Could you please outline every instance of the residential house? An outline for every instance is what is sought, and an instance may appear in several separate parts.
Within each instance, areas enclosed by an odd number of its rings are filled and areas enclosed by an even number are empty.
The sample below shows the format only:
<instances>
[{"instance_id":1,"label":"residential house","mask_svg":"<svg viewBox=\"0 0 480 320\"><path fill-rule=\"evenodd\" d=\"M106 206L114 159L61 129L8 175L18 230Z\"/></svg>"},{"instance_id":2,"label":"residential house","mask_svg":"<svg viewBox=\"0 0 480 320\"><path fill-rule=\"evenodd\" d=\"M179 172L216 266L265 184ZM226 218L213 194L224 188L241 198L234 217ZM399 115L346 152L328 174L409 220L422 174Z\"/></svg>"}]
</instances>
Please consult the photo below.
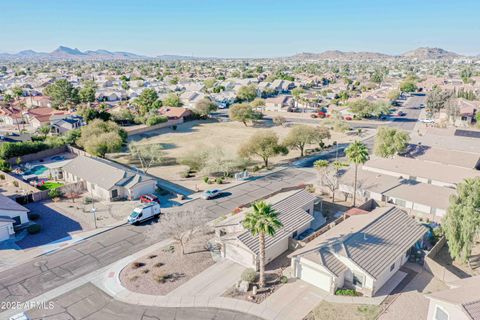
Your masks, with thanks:
<instances>
[{"instance_id":1,"label":"residential house","mask_svg":"<svg viewBox=\"0 0 480 320\"><path fill-rule=\"evenodd\" d=\"M196 103L202 99L205 98L205 94L201 92L193 91L186 91L179 96L185 107L191 109L195 108Z\"/></svg>"},{"instance_id":2,"label":"residential house","mask_svg":"<svg viewBox=\"0 0 480 320\"><path fill-rule=\"evenodd\" d=\"M49 97L45 96L28 96L23 99L25 103L25 104L28 108L43 107L51 107L51 101Z\"/></svg>"},{"instance_id":3,"label":"residential house","mask_svg":"<svg viewBox=\"0 0 480 320\"><path fill-rule=\"evenodd\" d=\"M291 110L294 106L294 100L292 96L288 95L278 95L280 96L265 99L265 110L268 111L286 112Z\"/></svg>"},{"instance_id":4,"label":"residential house","mask_svg":"<svg viewBox=\"0 0 480 320\"><path fill-rule=\"evenodd\" d=\"M4 124L11 125L16 125L20 124L25 123L25 119L24 119L22 110L18 107L12 106L8 106L10 107L1 107L0 110L0 118Z\"/></svg>"},{"instance_id":5,"label":"residential house","mask_svg":"<svg viewBox=\"0 0 480 320\"><path fill-rule=\"evenodd\" d=\"M65 118L65 117L70 114L66 111L58 110L48 107L36 107L38 108L29 109L25 114L26 119L31 125L35 130L45 125L50 125L51 122Z\"/></svg>"},{"instance_id":6,"label":"residential house","mask_svg":"<svg viewBox=\"0 0 480 320\"><path fill-rule=\"evenodd\" d=\"M1 194L0 195L0 241L6 240L15 233L14 228L20 227L29 223L28 215L29 209L22 206L15 201Z\"/></svg>"},{"instance_id":7,"label":"residential house","mask_svg":"<svg viewBox=\"0 0 480 320\"><path fill-rule=\"evenodd\" d=\"M316 196L304 190L298 190L298 189L277 194L266 200L278 214L278 217L283 226L279 229L273 237L268 235L266 237L265 251L266 263L271 261L283 253L288 249L290 239L295 238L303 232L310 228L311 224L315 220L314 213L314 204L317 200ZM259 243L258 236L253 236L250 231L244 229L241 223L246 213L253 209L249 208L239 213L225 219L215 225L215 231L217 236L217 240L221 246L221 252L222 256L234 261L249 268L257 269L259 261ZM323 216L319 218L324 220Z\"/></svg>"},{"instance_id":8,"label":"residential house","mask_svg":"<svg viewBox=\"0 0 480 320\"><path fill-rule=\"evenodd\" d=\"M451 288L429 294L425 295L429 300L428 316L427 317L428 320L480 320L480 276L474 276L446 284Z\"/></svg>"},{"instance_id":9,"label":"residential house","mask_svg":"<svg viewBox=\"0 0 480 320\"><path fill-rule=\"evenodd\" d=\"M58 134L62 134L68 131L80 128L81 126L85 125L85 123L82 116L76 115L67 115L67 116L60 119L52 120L51 123L51 128L52 132Z\"/></svg>"},{"instance_id":10,"label":"residential house","mask_svg":"<svg viewBox=\"0 0 480 320\"><path fill-rule=\"evenodd\" d=\"M408 259L411 248L424 237L427 229L413 219L404 211L396 207L380 207L364 214L355 214L324 233L290 255L293 276L318 287L334 295L338 288L352 288L366 296L374 296L400 268Z\"/></svg>"},{"instance_id":11,"label":"residential house","mask_svg":"<svg viewBox=\"0 0 480 320\"><path fill-rule=\"evenodd\" d=\"M106 201L125 198L130 199L138 199L141 195L154 192L156 188L156 181L155 179L140 172L134 171L120 165L107 160L93 157L78 156L63 167L63 174L65 181L71 183L84 181L87 190L94 196Z\"/></svg>"},{"instance_id":12,"label":"residential house","mask_svg":"<svg viewBox=\"0 0 480 320\"><path fill-rule=\"evenodd\" d=\"M181 119L184 120L188 118L192 117L193 113L191 110L183 107L162 107L158 110L160 114L166 116L170 120L177 120Z\"/></svg>"}]
</instances>

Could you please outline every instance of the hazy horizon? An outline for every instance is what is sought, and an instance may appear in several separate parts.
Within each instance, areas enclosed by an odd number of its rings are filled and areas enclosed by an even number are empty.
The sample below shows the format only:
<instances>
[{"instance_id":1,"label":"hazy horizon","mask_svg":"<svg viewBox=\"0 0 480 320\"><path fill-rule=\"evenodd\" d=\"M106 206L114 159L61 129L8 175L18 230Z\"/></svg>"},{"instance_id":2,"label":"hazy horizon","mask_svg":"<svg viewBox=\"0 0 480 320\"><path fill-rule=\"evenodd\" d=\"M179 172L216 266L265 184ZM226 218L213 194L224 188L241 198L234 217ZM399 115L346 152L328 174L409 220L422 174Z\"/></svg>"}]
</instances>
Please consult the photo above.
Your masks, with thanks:
<instances>
[{"instance_id":1,"label":"hazy horizon","mask_svg":"<svg viewBox=\"0 0 480 320\"><path fill-rule=\"evenodd\" d=\"M5 32L0 33L0 52L13 53L29 49L41 52L50 52L60 45L84 51L102 49L113 51L125 51L147 56L170 55L228 58L254 58L287 56L302 52L320 52L329 50L377 52L396 55L421 47L437 47L464 55L480 55L480 43L468 40L477 38L480 27L475 22L480 3L468 0L454 2L422 1L407 0L400 3L383 3L377 0L358 1L354 0L336 1L305 1L293 3L282 0L247 1L235 2L182 0L173 2L141 0L134 2L118 0L66 2L26 0L21 2L5 1L0 2L0 17Z\"/></svg>"}]
</instances>

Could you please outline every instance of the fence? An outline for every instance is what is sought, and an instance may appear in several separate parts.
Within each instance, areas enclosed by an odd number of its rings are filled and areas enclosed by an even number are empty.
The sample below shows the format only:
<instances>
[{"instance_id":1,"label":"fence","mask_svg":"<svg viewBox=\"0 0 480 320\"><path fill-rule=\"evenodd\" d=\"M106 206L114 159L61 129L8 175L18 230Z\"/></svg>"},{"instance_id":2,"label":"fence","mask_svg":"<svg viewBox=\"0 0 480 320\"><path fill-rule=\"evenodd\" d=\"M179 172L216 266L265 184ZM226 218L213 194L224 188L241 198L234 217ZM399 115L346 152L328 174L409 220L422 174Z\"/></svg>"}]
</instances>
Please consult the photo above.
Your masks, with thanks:
<instances>
[{"instance_id":1,"label":"fence","mask_svg":"<svg viewBox=\"0 0 480 320\"><path fill-rule=\"evenodd\" d=\"M346 212L342 216L331 222L322 228L316 231L307 237L300 241L298 241L302 246L323 234L337 225L350 217Z\"/></svg>"},{"instance_id":2,"label":"fence","mask_svg":"<svg viewBox=\"0 0 480 320\"><path fill-rule=\"evenodd\" d=\"M67 146L60 146L62 147L58 147L45 150L34 153L33 153L18 157L14 157L7 160L11 165L13 165L17 163L17 159L20 158L21 163L25 163L35 161L53 156L62 153L67 152Z\"/></svg>"},{"instance_id":3,"label":"fence","mask_svg":"<svg viewBox=\"0 0 480 320\"><path fill-rule=\"evenodd\" d=\"M446 283L456 281L461 279L461 278L436 261L435 262L434 258L440 251L446 243L446 238L442 237L425 257L424 262L424 269L430 273L436 278Z\"/></svg>"},{"instance_id":4,"label":"fence","mask_svg":"<svg viewBox=\"0 0 480 320\"><path fill-rule=\"evenodd\" d=\"M175 120L169 120L166 122L151 126L141 125L129 127L124 128L128 135L131 136L133 135L145 133L156 130L171 127L180 124L184 122L183 118Z\"/></svg>"}]
</instances>

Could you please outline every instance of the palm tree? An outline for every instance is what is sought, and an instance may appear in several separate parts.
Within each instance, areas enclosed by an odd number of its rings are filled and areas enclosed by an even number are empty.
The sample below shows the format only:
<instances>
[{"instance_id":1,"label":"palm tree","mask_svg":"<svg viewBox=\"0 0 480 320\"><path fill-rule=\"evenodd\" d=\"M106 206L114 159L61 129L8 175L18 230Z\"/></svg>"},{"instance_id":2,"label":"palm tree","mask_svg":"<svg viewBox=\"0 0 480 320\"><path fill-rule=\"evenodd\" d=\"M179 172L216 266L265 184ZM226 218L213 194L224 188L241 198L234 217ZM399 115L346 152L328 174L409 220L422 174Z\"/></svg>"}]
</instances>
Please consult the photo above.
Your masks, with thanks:
<instances>
[{"instance_id":1,"label":"palm tree","mask_svg":"<svg viewBox=\"0 0 480 320\"><path fill-rule=\"evenodd\" d=\"M277 212L273 209L271 205L263 201L259 201L253 204L253 211L247 214L242 223L244 227L251 232L253 236L258 235L259 243L259 266L260 272L259 287L265 287L265 236L268 235L273 237L282 224L278 218Z\"/></svg>"},{"instance_id":2,"label":"palm tree","mask_svg":"<svg viewBox=\"0 0 480 320\"><path fill-rule=\"evenodd\" d=\"M353 199L353 205L355 208L356 202L357 183L358 171L358 164L364 164L369 158L369 154L366 145L361 142L357 140L348 146L345 150L346 155L350 162L354 164L355 168L354 188Z\"/></svg>"}]
</instances>

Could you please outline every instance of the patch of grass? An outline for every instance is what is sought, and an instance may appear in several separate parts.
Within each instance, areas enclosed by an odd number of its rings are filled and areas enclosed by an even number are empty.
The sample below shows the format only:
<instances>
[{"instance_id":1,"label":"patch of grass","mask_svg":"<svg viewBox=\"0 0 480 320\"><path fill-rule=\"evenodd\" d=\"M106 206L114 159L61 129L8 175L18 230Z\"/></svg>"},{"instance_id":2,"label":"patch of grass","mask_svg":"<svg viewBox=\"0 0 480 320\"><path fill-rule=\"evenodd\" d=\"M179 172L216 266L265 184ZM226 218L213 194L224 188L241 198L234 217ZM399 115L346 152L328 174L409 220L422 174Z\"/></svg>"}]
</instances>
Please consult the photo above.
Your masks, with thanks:
<instances>
[{"instance_id":1,"label":"patch of grass","mask_svg":"<svg viewBox=\"0 0 480 320\"><path fill-rule=\"evenodd\" d=\"M37 188L43 191L44 190L51 190L56 189L64 185L63 183L52 181L47 181L42 185Z\"/></svg>"}]
</instances>

